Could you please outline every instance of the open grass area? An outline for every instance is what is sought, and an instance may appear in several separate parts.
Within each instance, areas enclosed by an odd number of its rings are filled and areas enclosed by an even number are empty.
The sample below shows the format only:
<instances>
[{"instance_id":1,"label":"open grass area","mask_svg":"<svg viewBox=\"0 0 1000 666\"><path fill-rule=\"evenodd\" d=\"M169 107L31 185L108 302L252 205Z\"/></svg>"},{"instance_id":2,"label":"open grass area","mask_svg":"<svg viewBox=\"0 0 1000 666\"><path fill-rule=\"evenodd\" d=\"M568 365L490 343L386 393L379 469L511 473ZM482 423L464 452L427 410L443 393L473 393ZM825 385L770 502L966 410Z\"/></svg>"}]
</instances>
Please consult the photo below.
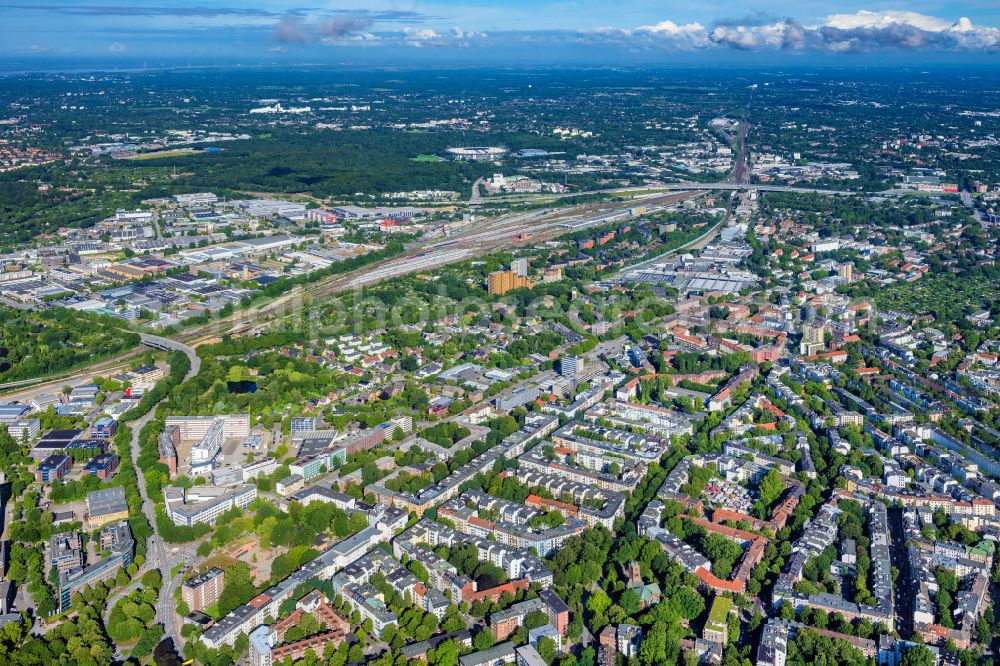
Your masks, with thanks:
<instances>
[{"instance_id":1,"label":"open grass area","mask_svg":"<svg viewBox=\"0 0 1000 666\"><path fill-rule=\"evenodd\" d=\"M175 157L194 154L200 151L190 148L180 148L176 149L143 153L138 154L124 158L128 160L137 161L156 159L160 158Z\"/></svg>"}]
</instances>

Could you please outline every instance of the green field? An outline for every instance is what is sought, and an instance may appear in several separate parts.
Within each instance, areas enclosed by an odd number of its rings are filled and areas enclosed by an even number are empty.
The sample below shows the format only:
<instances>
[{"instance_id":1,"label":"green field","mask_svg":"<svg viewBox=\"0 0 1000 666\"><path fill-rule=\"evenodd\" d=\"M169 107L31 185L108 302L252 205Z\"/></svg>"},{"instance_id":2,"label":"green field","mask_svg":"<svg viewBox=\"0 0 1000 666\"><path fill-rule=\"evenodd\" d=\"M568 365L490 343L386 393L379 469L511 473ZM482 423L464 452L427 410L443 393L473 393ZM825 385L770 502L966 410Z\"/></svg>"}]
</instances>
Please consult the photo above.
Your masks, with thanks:
<instances>
[{"instance_id":1,"label":"green field","mask_svg":"<svg viewBox=\"0 0 1000 666\"><path fill-rule=\"evenodd\" d=\"M200 151L190 148L178 148L178 149L141 153L125 158L126 159L135 161L138 160L147 160L160 158L175 157L194 154Z\"/></svg>"}]
</instances>

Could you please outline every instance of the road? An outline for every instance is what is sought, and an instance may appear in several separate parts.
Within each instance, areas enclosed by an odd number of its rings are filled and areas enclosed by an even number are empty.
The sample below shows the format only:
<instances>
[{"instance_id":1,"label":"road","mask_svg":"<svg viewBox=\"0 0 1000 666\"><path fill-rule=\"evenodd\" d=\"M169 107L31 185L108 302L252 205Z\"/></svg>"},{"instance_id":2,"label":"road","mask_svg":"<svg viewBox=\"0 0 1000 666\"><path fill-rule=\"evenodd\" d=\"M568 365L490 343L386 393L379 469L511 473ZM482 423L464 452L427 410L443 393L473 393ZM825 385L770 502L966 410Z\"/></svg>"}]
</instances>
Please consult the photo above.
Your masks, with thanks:
<instances>
[{"instance_id":1,"label":"road","mask_svg":"<svg viewBox=\"0 0 1000 666\"><path fill-rule=\"evenodd\" d=\"M703 249L713 240L717 237L721 229L731 220L728 215L707 230L704 234L693 240L681 246L666 251L656 256L639 263L622 268L617 275L618 278L627 273L631 273L647 266L663 262L666 259L674 254L690 250L699 250Z\"/></svg>"},{"instance_id":2,"label":"road","mask_svg":"<svg viewBox=\"0 0 1000 666\"><path fill-rule=\"evenodd\" d=\"M976 209L972 194L967 190L962 190L960 193L960 197L961 203L970 211L978 222L983 224L986 220L985 216L980 210Z\"/></svg>"},{"instance_id":3,"label":"road","mask_svg":"<svg viewBox=\"0 0 1000 666\"><path fill-rule=\"evenodd\" d=\"M6 402L13 400L24 402L38 396L48 394L65 386L74 387L91 383L95 375L110 375L130 368L132 360L143 351L138 346L135 350L91 365L81 370L70 371L49 376L4 383L0 385L0 389ZM187 353L193 367L200 367L200 360L191 348L179 342L159 336L144 333L139 336L143 345L162 350L171 350L176 349Z\"/></svg>"},{"instance_id":4,"label":"road","mask_svg":"<svg viewBox=\"0 0 1000 666\"><path fill-rule=\"evenodd\" d=\"M740 124L738 154L736 162L730 179L732 183L738 185L745 184L748 179L749 174L748 161L748 146L747 137L750 125L750 116L752 105L754 88L751 87L747 105L743 118Z\"/></svg>"},{"instance_id":5,"label":"road","mask_svg":"<svg viewBox=\"0 0 1000 666\"><path fill-rule=\"evenodd\" d=\"M910 636L913 632L911 607L916 591L910 569L902 517L902 509L896 508L890 508L888 512L890 537L890 555L892 563L899 571L894 590L895 600L894 606L895 616L895 629L901 636Z\"/></svg>"},{"instance_id":6,"label":"road","mask_svg":"<svg viewBox=\"0 0 1000 666\"><path fill-rule=\"evenodd\" d=\"M481 194L480 187L483 182L483 178L480 177L472 184L470 197L467 205L474 206L481 204L483 200Z\"/></svg>"},{"instance_id":7,"label":"road","mask_svg":"<svg viewBox=\"0 0 1000 666\"><path fill-rule=\"evenodd\" d=\"M615 277L619 281L623 275L634 272L647 266L662 262L667 258L677 253L692 250L702 250L718 236L722 228L732 220L738 197L733 196L724 218L714 225L699 237L681 246L668 250L663 253L639 263L621 269ZM749 124L748 115L741 124L738 156L728 180L730 185L737 186L745 180L748 172L747 165L747 144L746 140Z\"/></svg>"},{"instance_id":8,"label":"road","mask_svg":"<svg viewBox=\"0 0 1000 666\"><path fill-rule=\"evenodd\" d=\"M173 595L181 580L180 574L169 580L171 570L179 561L177 552L168 552L168 547L158 533L156 527L156 512L155 505L148 495L145 480L138 467L138 461L140 453L140 434L143 428L155 415L155 404L148 412L130 425L132 429L131 456L139 477L138 486L142 500L142 510L153 529L153 533L147 545L146 564L147 569L159 568L164 580L156 606L156 622L162 624L165 630L164 639L172 639L176 647L181 645L179 634L175 619ZM185 382L200 371L200 360L194 349L180 342L159 336L141 334L143 344L159 349L183 351L190 361L190 367L184 378Z\"/></svg>"},{"instance_id":9,"label":"road","mask_svg":"<svg viewBox=\"0 0 1000 666\"><path fill-rule=\"evenodd\" d=\"M100 364L89 366L85 371L79 371L73 374L61 376L55 379L43 379L43 383L32 383L26 386L24 382L17 382L0 387L3 394L3 402L8 403L15 401L23 403L37 397L58 392L65 386L76 387L92 383L95 375L112 375L130 368L132 363L117 363L112 365Z\"/></svg>"},{"instance_id":10,"label":"road","mask_svg":"<svg viewBox=\"0 0 1000 666\"><path fill-rule=\"evenodd\" d=\"M669 183L650 188L626 188L616 193L622 196L632 196L631 201L623 201L583 204L562 208L555 206L529 212L513 213L485 219L443 240L437 239L421 241L402 256L296 288L271 301L244 309L224 319L214 320L206 325L185 331L177 336L177 341L194 347L217 339L220 334L243 332L271 318L296 310L303 298L316 299L387 279L422 270L430 270L492 252L517 246L529 240L548 240L566 231L559 224L608 211L626 209L636 205L653 205L702 191L723 190L748 190L817 193L832 195L894 196L927 194L909 190L892 190L880 193L826 190L818 188L754 185L738 182L746 178L746 144L743 140L736 166L727 183ZM103 369L96 365L74 374L48 381L48 386L62 386L68 378L81 379ZM740 133L744 138L748 125L745 121ZM149 335L148 340L164 339ZM712 237L697 240L707 243ZM196 357L192 357L192 365L196 367Z\"/></svg>"},{"instance_id":11,"label":"road","mask_svg":"<svg viewBox=\"0 0 1000 666\"><path fill-rule=\"evenodd\" d=\"M185 378L185 380L196 375L200 372L200 359L194 349L180 341L151 334L141 333L140 337L142 344L156 349L168 351L181 351L187 356L190 363L190 368Z\"/></svg>"}]
</instances>

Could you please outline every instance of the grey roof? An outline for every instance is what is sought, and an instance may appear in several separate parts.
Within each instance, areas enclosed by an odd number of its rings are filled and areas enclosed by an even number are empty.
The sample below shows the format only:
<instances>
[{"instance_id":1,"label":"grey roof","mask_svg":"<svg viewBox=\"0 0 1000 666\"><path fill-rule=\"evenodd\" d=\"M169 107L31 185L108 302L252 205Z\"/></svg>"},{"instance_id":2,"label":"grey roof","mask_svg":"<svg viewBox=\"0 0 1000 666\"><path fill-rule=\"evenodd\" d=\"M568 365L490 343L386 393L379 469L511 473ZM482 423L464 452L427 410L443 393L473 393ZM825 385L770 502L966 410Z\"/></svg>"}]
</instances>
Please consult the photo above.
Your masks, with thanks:
<instances>
[{"instance_id":1,"label":"grey roof","mask_svg":"<svg viewBox=\"0 0 1000 666\"><path fill-rule=\"evenodd\" d=\"M461 666L478 666L482 664L490 663L498 659L505 659L512 663L515 658L515 646L513 642L507 642L495 645L485 650L462 656L459 659Z\"/></svg>"},{"instance_id":2,"label":"grey roof","mask_svg":"<svg viewBox=\"0 0 1000 666\"><path fill-rule=\"evenodd\" d=\"M91 517L107 515L124 511L128 511L128 504L126 498L124 487L117 486L109 488L96 490L89 493L87 497L88 511Z\"/></svg>"},{"instance_id":3,"label":"grey roof","mask_svg":"<svg viewBox=\"0 0 1000 666\"><path fill-rule=\"evenodd\" d=\"M399 651L404 656L408 659L414 659L426 654L430 649L435 649L442 643L448 640L453 640L460 643L467 644L471 641L471 632L467 629L463 629L458 631L450 633L438 635L426 640L402 646Z\"/></svg>"}]
</instances>

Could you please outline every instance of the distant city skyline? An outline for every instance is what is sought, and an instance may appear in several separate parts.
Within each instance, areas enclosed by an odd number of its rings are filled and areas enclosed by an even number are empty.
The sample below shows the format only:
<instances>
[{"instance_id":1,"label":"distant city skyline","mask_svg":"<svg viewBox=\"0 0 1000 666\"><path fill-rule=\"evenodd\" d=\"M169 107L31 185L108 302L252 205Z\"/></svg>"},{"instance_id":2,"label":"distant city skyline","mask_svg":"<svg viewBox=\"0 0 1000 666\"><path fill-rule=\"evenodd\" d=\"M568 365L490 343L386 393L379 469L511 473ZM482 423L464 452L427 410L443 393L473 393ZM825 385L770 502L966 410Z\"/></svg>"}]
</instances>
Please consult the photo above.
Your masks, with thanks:
<instances>
[{"instance_id":1,"label":"distant city skyline","mask_svg":"<svg viewBox=\"0 0 1000 666\"><path fill-rule=\"evenodd\" d=\"M480 0L421 2L374 0L362 3L294 3L253 0L244 3L154 0L125 4L116 0L33 2L0 2L0 25L5 26L0 58L26 63L76 59L126 63L149 58L199 61L292 62L482 62L654 63L770 60L794 62L827 61L880 64L886 55L896 62L970 61L990 65L1000 57L1000 4L985 1L831 2L775 0L762 9L728 0L705 5L634 0L622 2L527 0L493 3Z\"/></svg>"}]
</instances>

